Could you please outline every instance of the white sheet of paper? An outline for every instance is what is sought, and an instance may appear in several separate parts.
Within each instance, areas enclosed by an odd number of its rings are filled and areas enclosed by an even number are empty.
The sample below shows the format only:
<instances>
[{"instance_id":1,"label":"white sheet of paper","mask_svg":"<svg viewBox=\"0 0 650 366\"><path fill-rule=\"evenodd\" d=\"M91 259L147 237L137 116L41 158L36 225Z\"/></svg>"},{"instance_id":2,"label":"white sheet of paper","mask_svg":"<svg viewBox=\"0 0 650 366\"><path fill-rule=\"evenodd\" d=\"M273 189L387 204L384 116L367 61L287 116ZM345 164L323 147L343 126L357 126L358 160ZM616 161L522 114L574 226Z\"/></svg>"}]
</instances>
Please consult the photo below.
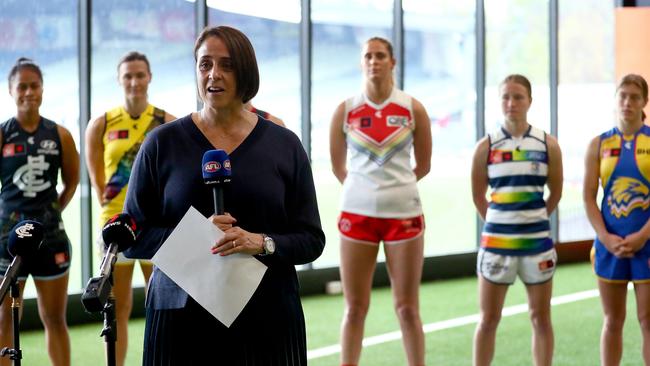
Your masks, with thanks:
<instances>
[{"instance_id":1,"label":"white sheet of paper","mask_svg":"<svg viewBox=\"0 0 650 366\"><path fill-rule=\"evenodd\" d=\"M266 265L249 255L241 254L233 254L226 257L211 253L210 249L218 239L225 234L193 207L190 207L175 229L152 258L152 262L195 300L223 324L230 327L254 293L267 269Z\"/></svg>"}]
</instances>

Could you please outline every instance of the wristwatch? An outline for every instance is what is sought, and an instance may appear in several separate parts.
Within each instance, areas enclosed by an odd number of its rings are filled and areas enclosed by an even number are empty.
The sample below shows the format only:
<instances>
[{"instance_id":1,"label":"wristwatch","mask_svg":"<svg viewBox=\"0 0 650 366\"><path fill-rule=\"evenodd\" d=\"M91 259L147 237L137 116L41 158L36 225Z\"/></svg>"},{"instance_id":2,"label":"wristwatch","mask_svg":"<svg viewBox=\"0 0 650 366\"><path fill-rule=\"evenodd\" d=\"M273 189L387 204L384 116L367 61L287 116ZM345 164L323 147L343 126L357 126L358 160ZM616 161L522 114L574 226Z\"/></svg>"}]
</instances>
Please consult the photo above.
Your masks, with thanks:
<instances>
[{"instance_id":1,"label":"wristwatch","mask_svg":"<svg viewBox=\"0 0 650 366\"><path fill-rule=\"evenodd\" d=\"M264 252L258 255L262 256L271 255L275 252L275 243L273 239L265 234L261 234L263 238L263 246Z\"/></svg>"}]
</instances>

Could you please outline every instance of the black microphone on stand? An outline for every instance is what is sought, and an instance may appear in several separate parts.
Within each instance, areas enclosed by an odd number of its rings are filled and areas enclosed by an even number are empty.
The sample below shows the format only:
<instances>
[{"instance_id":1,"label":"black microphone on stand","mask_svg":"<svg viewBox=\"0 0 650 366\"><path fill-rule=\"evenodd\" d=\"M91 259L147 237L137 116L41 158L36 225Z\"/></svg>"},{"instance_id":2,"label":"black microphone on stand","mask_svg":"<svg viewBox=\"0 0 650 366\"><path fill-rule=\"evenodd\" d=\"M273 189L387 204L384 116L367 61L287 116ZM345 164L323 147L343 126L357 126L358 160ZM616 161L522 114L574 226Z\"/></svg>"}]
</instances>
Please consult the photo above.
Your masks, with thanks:
<instances>
[{"instance_id":1,"label":"black microphone on stand","mask_svg":"<svg viewBox=\"0 0 650 366\"><path fill-rule=\"evenodd\" d=\"M215 214L219 215L223 215L224 211L223 192L223 188L225 184L230 183L232 173L230 160L228 155L224 150L218 149L213 150L209 150L204 153L202 161L202 171L204 183L212 188L213 192L213 202Z\"/></svg>"},{"instance_id":2,"label":"black microphone on stand","mask_svg":"<svg viewBox=\"0 0 650 366\"><path fill-rule=\"evenodd\" d=\"M5 347L0 350L0 357L9 357L15 366L21 366L22 352L20 348L19 322L21 305L20 298L20 289L17 280L19 272L23 262L23 257L26 259L35 254L43 241L44 231L42 224L38 222L30 220L26 220L20 222L13 227L9 235L7 246L8 252L14 258L7 270L0 286L0 304L4 299L9 289L12 300L11 309L13 329L12 339L13 348Z\"/></svg>"},{"instance_id":3,"label":"black microphone on stand","mask_svg":"<svg viewBox=\"0 0 650 366\"><path fill-rule=\"evenodd\" d=\"M7 245L9 254L13 257L12 263L8 267L0 285L0 304L3 301L11 285L16 282L21 267L23 262L23 258L28 258L36 253L43 240L44 234L44 230L42 224L38 222L30 220L24 220L14 226L9 235Z\"/></svg>"},{"instance_id":4,"label":"black microphone on stand","mask_svg":"<svg viewBox=\"0 0 650 366\"><path fill-rule=\"evenodd\" d=\"M136 235L136 228L135 221L127 214L121 213L113 216L104 226L102 230L102 237L105 244L106 252L101 264L99 276L90 279L81 298L83 304L87 312L98 312L103 310L112 288L112 278L111 276L118 252L121 252L131 247L135 243Z\"/></svg>"},{"instance_id":5,"label":"black microphone on stand","mask_svg":"<svg viewBox=\"0 0 650 366\"><path fill-rule=\"evenodd\" d=\"M112 293L113 279L112 274L114 265L117 258L117 253L125 250L134 245L136 238L136 222L127 214L121 213L113 216L104 226L102 230L102 236L106 250L106 253L101 263L99 276L90 279L81 297L82 303L87 312L102 312L104 316L104 326L100 335L104 337L106 345L106 365L111 366L117 365L116 356L117 324L115 314L115 299Z\"/></svg>"}]
</instances>

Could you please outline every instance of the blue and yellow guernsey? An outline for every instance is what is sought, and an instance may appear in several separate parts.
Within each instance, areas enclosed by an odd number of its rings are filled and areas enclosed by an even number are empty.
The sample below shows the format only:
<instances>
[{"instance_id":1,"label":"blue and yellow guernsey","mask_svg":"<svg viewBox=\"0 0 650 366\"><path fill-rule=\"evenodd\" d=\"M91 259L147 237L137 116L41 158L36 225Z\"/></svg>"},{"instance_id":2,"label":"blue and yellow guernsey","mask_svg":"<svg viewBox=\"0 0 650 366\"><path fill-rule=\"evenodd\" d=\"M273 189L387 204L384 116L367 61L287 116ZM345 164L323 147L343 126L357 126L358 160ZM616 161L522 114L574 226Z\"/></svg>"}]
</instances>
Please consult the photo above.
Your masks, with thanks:
<instances>
[{"instance_id":1,"label":"blue and yellow guernsey","mask_svg":"<svg viewBox=\"0 0 650 366\"><path fill-rule=\"evenodd\" d=\"M627 136L623 135L618 128L614 128L600 135L599 155L600 159L600 178L604 193L601 205L602 216L608 231L623 237L639 230L650 218L650 168L650 127L644 125L636 134ZM596 245L603 245L597 238Z\"/></svg>"},{"instance_id":2,"label":"blue and yellow guernsey","mask_svg":"<svg viewBox=\"0 0 650 366\"><path fill-rule=\"evenodd\" d=\"M504 128L489 135L490 148L487 165L491 195L481 240L481 247L488 251L508 255L527 255L544 252L552 248L553 244L550 234L550 227L543 195L548 173L548 158L545 132L531 126L521 138L512 137Z\"/></svg>"}]
</instances>

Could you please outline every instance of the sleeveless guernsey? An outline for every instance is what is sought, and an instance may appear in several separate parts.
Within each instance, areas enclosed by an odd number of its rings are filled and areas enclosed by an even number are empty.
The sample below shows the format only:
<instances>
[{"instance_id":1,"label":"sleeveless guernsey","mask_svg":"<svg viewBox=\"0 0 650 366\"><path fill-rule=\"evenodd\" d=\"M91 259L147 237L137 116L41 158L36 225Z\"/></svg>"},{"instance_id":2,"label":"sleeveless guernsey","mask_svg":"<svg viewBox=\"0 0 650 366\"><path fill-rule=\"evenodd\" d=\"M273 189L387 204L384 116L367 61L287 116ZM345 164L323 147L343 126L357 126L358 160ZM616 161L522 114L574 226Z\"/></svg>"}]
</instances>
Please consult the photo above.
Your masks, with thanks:
<instances>
[{"instance_id":1,"label":"sleeveless guernsey","mask_svg":"<svg viewBox=\"0 0 650 366\"><path fill-rule=\"evenodd\" d=\"M43 117L34 133L29 133L22 129L14 117L0 125L2 132L2 158L0 162L0 177L2 184L0 192L0 218L7 218L16 213L29 216L39 215L45 210L55 211L59 216L58 197L56 189L59 171L61 167L62 149L56 123Z\"/></svg>"},{"instance_id":2,"label":"sleeveless guernsey","mask_svg":"<svg viewBox=\"0 0 650 366\"><path fill-rule=\"evenodd\" d=\"M122 106L114 108L105 114L105 129L103 137L104 151L104 167L106 182L104 197L109 202L102 207L100 219L102 224L115 214L122 212L129 178L134 159L147 133L152 129L164 123L165 111L157 108L150 104L139 117L131 117Z\"/></svg>"},{"instance_id":3,"label":"sleeveless guernsey","mask_svg":"<svg viewBox=\"0 0 650 366\"><path fill-rule=\"evenodd\" d=\"M422 215L422 209L416 183L416 178L411 165L411 154L415 124L411 97L400 90L394 88L389 98L380 105L376 105L363 94L351 98L345 101L345 117L343 126L348 148L348 173L343 185L342 211L371 217L388 218L407 218Z\"/></svg>"},{"instance_id":4,"label":"sleeveless guernsey","mask_svg":"<svg viewBox=\"0 0 650 366\"><path fill-rule=\"evenodd\" d=\"M481 240L481 247L488 251L508 255L530 255L550 250L553 246L546 206L543 196L548 173L548 158L545 132L531 126L521 138L514 138L503 128L489 136L490 150L488 156L488 175L491 195Z\"/></svg>"},{"instance_id":5,"label":"sleeveless guernsey","mask_svg":"<svg viewBox=\"0 0 650 366\"><path fill-rule=\"evenodd\" d=\"M650 218L650 155L650 127L645 125L634 135L624 137L617 127L601 134L599 151L600 161L600 178L604 193L601 205L601 211L606 227L609 232L623 237L639 230ZM598 239L596 240L597 245L602 245Z\"/></svg>"}]
</instances>

